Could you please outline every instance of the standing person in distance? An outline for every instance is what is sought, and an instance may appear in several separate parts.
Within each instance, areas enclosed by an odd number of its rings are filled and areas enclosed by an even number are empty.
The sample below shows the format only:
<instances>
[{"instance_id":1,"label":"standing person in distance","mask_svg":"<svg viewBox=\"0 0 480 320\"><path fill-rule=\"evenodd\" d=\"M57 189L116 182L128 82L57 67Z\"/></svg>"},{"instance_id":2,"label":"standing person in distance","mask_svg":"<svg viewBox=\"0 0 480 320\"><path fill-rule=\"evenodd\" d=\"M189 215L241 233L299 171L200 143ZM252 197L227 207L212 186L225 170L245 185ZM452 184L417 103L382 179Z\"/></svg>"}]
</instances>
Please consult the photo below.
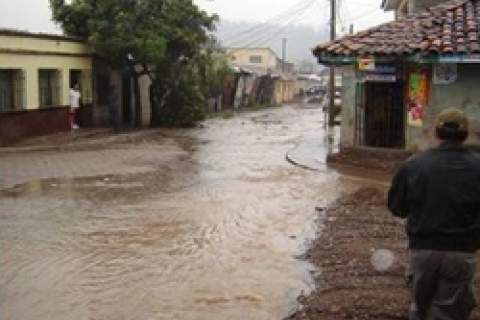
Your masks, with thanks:
<instances>
[{"instance_id":1,"label":"standing person in distance","mask_svg":"<svg viewBox=\"0 0 480 320\"><path fill-rule=\"evenodd\" d=\"M71 129L78 129L79 127L78 122L77 124L78 115L78 111L80 107L80 102L81 96L80 91L80 87L78 83L76 83L70 90L69 95L70 105L69 116L69 120Z\"/></svg>"},{"instance_id":2,"label":"standing person in distance","mask_svg":"<svg viewBox=\"0 0 480 320\"><path fill-rule=\"evenodd\" d=\"M410 258L407 278L411 293L410 320L467 320L476 304L473 286L473 281L476 268L475 253L480 247L480 157L462 146L468 136L469 122L462 111L453 107L440 113L435 122L435 136L438 141L438 146L411 159L401 167L394 177L388 197L388 207L395 216L408 219L406 229L409 240Z\"/></svg>"}]
</instances>

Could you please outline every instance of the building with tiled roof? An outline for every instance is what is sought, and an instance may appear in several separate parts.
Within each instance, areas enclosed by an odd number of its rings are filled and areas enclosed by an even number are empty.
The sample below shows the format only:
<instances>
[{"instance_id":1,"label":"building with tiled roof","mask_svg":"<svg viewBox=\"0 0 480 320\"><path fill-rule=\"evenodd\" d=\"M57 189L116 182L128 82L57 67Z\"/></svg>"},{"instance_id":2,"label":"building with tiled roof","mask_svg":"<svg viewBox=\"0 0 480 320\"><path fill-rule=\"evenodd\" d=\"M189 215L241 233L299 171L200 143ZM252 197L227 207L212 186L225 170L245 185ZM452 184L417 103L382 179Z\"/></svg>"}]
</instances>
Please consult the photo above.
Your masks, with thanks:
<instances>
[{"instance_id":1,"label":"building with tiled roof","mask_svg":"<svg viewBox=\"0 0 480 320\"><path fill-rule=\"evenodd\" d=\"M480 145L480 0L452 0L448 1L432 0L383 0L382 7L386 10L396 10L396 20L331 42L320 44L313 49L314 54L322 64L335 65L343 72L345 87L342 115L342 147L359 147L363 146L415 150L428 148L432 144L431 135L431 127L436 114L447 107L458 107L463 108L472 121L472 131L468 143ZM440 3L423 10L427 3ZM408 14L403 17L399 10Z\"/></svg>"},{"instance_id":2,"label":"building with tiled roof","mask_svg":"<svg viewBox=\"0 0 480 320\"><path fill-rule=\"evenodd\" d=\"M387 23L335 41L317 46L314 50L314 54L319 58L331 56L348 57L371 54L389 56L400 56L416 54L426 55L473 54L480 54L480 34L479 30L480 8L480 1L474 0L455 0L431 8L426 11L411 15L393 22Z\"/></svg>"}]
</instances>

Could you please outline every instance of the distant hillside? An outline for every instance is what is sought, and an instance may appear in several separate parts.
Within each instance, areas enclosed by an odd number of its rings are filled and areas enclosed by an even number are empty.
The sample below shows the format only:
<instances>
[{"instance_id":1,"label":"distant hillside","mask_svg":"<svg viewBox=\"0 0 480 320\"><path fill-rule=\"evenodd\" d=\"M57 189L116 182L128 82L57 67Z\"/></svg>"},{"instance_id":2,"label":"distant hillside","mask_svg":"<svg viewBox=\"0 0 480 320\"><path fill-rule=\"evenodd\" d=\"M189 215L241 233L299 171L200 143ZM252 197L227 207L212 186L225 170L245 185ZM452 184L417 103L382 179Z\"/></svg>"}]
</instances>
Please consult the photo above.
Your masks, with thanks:
<instances>
[{"instance_id":1,"label":"distant hillside","mask_svg":"<svg viewBox=\"0 0 480 320\"><path fill-rule=\"evenodd\" d=\"M270 24L265 24L261 25L247 22L243 23L223 20L218 24L216 35L225 47L233 47L271 47L281 58L282 50L282 38L287 38L287 60L297 64L306 63L316 63L315 59L312 54L311 49L318 44L328 39L328 30L316 30L312 27L297 25L286 26Z\"/></svg>"}]
</instances>

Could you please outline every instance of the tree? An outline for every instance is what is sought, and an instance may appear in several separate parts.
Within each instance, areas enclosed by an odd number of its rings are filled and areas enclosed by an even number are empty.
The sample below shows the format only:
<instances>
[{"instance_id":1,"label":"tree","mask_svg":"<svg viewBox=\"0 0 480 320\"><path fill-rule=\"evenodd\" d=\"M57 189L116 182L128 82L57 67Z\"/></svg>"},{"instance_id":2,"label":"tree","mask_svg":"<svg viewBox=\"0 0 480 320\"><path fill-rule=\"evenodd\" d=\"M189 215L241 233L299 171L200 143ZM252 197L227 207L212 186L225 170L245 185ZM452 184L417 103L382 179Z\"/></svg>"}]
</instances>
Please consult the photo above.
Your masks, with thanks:
<instances>
[{"instance_id":1,"label":"tree","mask_svg":"<svg viewBox=\"0 0 480 320\"><path fill-rule=\"evenodd\" d=\"M187 97L198 99L193 89L200 86L199 79L196 75L197 63L204 47L210 39L209 32L214 30L217 17L200 10L191 0L72 0L68 4L63 0L50 0L54 21L60 24L66 34L84 39L95 50L96 54L109 63L111 67L120 70L127 69L134 81L135 115L135 124L139 126L141 109L138 79L143 75L147 75L153 80L152 97L152 122L157 125L159 111L155 108L165 108L165 103L179 102L190 105L188 100L172 98L181 96L181 91L188 85L191 92ZM185 106L168 105L172 108L181 108Z\"/></svg>"},{"instance_id":2,"label":"tree","mask_svg":"<svg viewBox=\"0 0 480 320\"><path fill-rule=\"evenodd\" d=\"M203 118L204 110L206 106L207 98L216 98L223 93L223 88L226 77L231 71L225 54L218 44L215 38L211 37L204 43L196 49L188 59L167 59L165 64L160 65L157 69L153 87L156 93L152 95L156 100L151 102L154 106L152 114L152 121L154 125L179 125L186 126L191 125Z\"/></svg>"}]
</instances>

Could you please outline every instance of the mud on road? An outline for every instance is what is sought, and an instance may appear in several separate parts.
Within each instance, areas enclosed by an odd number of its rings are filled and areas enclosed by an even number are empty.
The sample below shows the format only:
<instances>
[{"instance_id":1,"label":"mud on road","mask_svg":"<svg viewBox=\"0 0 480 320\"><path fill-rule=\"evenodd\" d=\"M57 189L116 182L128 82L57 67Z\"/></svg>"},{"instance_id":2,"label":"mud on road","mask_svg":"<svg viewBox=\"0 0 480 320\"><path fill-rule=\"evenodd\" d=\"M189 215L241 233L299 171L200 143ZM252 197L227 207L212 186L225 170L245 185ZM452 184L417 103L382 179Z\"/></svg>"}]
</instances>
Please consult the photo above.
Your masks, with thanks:
<instances>
[{"instance_id":1,"label":"mud on road","mask_svg":"<svg viewBox=\"0 0 480 320\"><path fill-rule=\"evenodd\" d=\"M299 297L300 309L285 320L332 320L361 319L380 320L397 319L408 320L409 296L404 277L408 258L407 241L404 231L404 223L399 219L392 217L385 205L385 189L362 188L357 192L343 196L336 201L324 212L320 214L319 223L320 235L312 244L305 257L309 261L319 268L319 273L316 278L316 290L309 295ZM477 307L471 320L480 320L480 313ZM480 285L476 278L477 293ZM480 271L477 266L477 277Z\"/></svg>"}]
</instances>

